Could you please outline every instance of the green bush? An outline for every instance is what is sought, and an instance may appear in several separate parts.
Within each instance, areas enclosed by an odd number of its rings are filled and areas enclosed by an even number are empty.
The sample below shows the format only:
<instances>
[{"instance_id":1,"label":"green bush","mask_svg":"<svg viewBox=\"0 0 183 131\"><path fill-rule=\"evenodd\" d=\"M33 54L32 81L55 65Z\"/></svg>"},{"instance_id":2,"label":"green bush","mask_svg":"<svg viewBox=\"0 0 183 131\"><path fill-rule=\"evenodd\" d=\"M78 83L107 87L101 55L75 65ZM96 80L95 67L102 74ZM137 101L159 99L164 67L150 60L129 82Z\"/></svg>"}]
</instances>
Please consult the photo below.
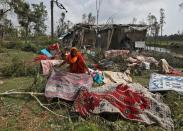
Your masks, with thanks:
<instances>
[{"instance_id":1,"label":"green bush","mask_svg":"<svg viewBox=\"0 0 183 131\"><path fill-rule=\"evenodd\" d=\"M45 47L46 45L46 47L51 44L53 44L59 42L59 40L57 39L53 39L53 40L49 38L42 39L44 38L44 37L40 39L39 38L35 38L32 42L33 43L36 45L38 45L42 47Z\"/></svg>"},{"instance_id":2,"label":"green bush","mask_svg":"<svg viewBox=\"0 0 183 131\"><path fill-rule=\"evenodd\" d=\"M24 44L24 46L20 49L23 51L32 52L37 53L38 51L38 47L37 49L36 45L32 44L28 43L30 44Z\"/></svg>"},{"instance_id":3,"label":"green bush","mask_svg":"<svg viewBox=\"0 0 183 131\"><path fill-rule=\"evenodd\" d=\"M8 42L5 42L1 44L1 47L9 49L16 49L28 52L32 52L36 53L40 50L44 48L47 48L48 45L59 42L58 39L56 39L52 40L44 37L42 38L41 37L39 41L39 38L36 42L36 40L32 41L28 41L26 44L25 41L20 41L20 40ZM45 38L46 39L42 40L41 39Z\"/></svg>"},{"instance_id":4,"label":"green bush","mask_svg":"<svg viewBox=\"0 0 183 131\"><path fill-rule=\"evenodd\" d=\"M50 39L46 42L44 43L47 45L53 44L59 42L59 40L58 39L54 39L52 40Z\"/></svg>"},{"instance_id":5,"label":"green bush","mask_svg":"<svg viewBox=\"0 0 183 131\"><path fill-rule=\"evenodd\" d=\"M10 42L3 45L8 49L12 49L16 48L16 43L12 42Z\"/></svg>"},{"instance_id":6,"label":"green bush","mask_svg":"<svg viewBox=\"0 0 183 131\"><path fill-rule=\"evenodd\" d=\"M5 48L1 48L0 46L0 53L6 53L7 52Z\"/></svg>"},{"instance_id":7,"label":"green bush","mask_svg":"<svg viewBox=\"0 0 183 131\"><path fill-rule=\"evenodd\" d=\"M26 90L29 92L44 92L46 86L47 80L47 78L42 76L42 75L39 74L41 73L37 73L34 77L34 81L31 87Z\"/></svg>"},{"instance_id":8,"label":"green bush","mask_svg":"<svg viewBox=\"0 0 183 131\"><path fill-rule=\"evenodd\" d=\"M25 44L21 41L15 41L13 42L7 42L2 44L2 47L9 49L21 49L24 45Z\"/></svg>"},{"instance_id":9,"label":"green bush","mask_svg":"<svg viewBox=\"0 0 183 131\"><path fill-rule=\"evenodd\" d=\"M4 67L2 70L2 74L3 76L12 77L28 76L32 76L37 74L38 70L38 67L33 64L29 63L26 63L26 62L22 60L17 57L15 57L11 60L13 61L9 64L9 66Z\"/></svg>"}]
</instances>

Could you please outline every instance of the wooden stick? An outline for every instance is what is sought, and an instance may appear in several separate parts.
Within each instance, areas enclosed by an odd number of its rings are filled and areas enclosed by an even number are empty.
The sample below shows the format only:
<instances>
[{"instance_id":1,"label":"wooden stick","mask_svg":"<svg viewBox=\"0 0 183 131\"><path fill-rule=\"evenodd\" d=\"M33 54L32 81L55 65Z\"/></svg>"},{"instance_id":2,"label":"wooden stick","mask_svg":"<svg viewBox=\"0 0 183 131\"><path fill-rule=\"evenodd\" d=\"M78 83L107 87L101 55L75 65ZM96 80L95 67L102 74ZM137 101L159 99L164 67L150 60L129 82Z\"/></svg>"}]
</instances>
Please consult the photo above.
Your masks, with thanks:
<instances>
[{"instance_id":1,"label":"wooden stick","mask_svg":"<svg viewBox=\"0 0 183 131\"><path fill-rule=\"evenodd\" d=\"M29 92L17 92L7 91L3 93L0 93L0 96L9 95L30 95L43 96L45 94L43 93Z\"/></svg>"}]
</instances>

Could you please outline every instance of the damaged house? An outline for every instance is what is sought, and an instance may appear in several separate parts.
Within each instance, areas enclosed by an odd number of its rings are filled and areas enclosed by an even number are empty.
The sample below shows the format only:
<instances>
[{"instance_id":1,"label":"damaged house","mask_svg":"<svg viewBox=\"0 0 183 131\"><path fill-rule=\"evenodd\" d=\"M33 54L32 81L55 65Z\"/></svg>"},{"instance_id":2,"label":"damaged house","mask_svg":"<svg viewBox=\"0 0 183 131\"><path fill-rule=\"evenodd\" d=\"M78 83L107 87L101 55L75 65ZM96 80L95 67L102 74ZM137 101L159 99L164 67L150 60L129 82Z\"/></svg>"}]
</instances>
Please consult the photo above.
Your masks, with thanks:
<instances>
[{"instance_id":1,"label":"damaged house","mask_svg":"<svg viewBox=\"0 0 183 131\"><path fill-rule=\"evenodd\" d=\"M85 24L77 24L72 28L71 32L68 33L63 35L61 38L61 43L65 45L63 46L74 46L78 47L87 46L91 46L96 48L100 48L105 50L112 49L128 49L132 50L135 49L136 46L134 45L138 45L139 47L139 43L143 45L146 37L147 30L147 26L145 25L133 25L127 24L129 25L123 25L119 24L119 25L114 24L110 25L98 25L100 26Z\"/></svg>"}]
</instances>

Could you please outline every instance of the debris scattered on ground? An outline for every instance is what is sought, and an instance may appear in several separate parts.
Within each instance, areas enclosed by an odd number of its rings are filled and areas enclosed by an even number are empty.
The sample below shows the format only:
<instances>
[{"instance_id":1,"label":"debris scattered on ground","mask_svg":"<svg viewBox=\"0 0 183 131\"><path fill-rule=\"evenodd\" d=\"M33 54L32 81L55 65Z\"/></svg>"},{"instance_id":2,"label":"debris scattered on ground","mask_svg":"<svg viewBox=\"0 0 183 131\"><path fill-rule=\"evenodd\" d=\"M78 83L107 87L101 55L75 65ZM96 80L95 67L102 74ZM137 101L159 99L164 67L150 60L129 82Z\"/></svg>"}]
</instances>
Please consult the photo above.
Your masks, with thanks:
<instances>
[{"instance_id":1,"label":"debris scattered on ground","mask_svg":"<svg viewBox=\"0 0 183 131\"><path fill-rule=\"evenodd\" d=\"M104 56L105 54L105 58L110 58L119 56L123 56L124 57L129 55L130 51L128 50L108 50L107 52L106 50Z\"/></svg>"},{"instance_id":2,"label":"debris scattered on ground","mask_svg":"<svg viewBox=\"0 0 183 131\"><path fill-rule=\"evenodd\" d=\"M74 101L75 105L76 112L79 112L82 116L86 116L90 114L99 114L103 112L111 113L115 112L121 114L121 116L127 119L142 122L148 124L158 124L162 127L169 130L175 128L171 116L171 112L168 106L161 101L160 95L151 93L144 87L139 84L134 83L133 76L134 74L139 75L143 75L144 71L158 72L158 70L153 70L160 68L161 72L166 74L176 70L170 67L168 63L163 62L159 62L154 57L148 56L144 54L134 53L130 53L129 50L111 50L103 52L105 58L93 50L87 50L83 49L83 55L86 59L89 67L90 67L90 75L86 74L78 74L68 73L66 69L62 69L58 67L63 61L60 56L63 55L64 57L69 54L66 52L61 52L57 44L53 44L48 47L47 53L51 53L52 57L44 52L35 59L37 63L33 63L35 64L40 63L42 66L42 71L43 77L48 76L48 80L44 83L46 84L45 91L45 95L48 100L55 98L59 98L63 100L70 101ZM149 88L150 91L161 91L159 90L152 90L152 85L160 84L156 86L161 89L167 86L175 87L174 89L170 88L166 88L165 90L173 90L178 91L175 88L182 88L182 83L177 81L182 81L182 78L175 77L172 84L169 79L173 77L167 76L164 78L159 78L155 80L151 77ZM41 106L43 106L46 110L50 109L42 105L38 98L33 96L37 100ZM119 101L123 103L127 102L125 106L120 104ZM130 94L130 96L134 99L128 99ZM156 108L161 109L159 113ZM54 114L54 111L50 111ZM120 96L118 99L118 94ZM170 83L169 85L166 83ZM141 112L140 114L137 112ZM0 83L1 86L1 80Z\"/></svg>"}]
</instances>

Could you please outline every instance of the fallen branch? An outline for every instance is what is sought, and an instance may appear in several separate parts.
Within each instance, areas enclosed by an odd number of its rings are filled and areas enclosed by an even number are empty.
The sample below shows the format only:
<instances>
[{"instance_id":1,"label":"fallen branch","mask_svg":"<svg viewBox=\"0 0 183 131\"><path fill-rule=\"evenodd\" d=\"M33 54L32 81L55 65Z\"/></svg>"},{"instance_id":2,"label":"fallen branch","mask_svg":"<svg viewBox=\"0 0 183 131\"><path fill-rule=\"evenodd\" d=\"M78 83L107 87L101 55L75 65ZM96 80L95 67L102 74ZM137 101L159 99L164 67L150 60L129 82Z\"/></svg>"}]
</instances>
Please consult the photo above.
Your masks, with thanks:
<instances>
[{"instance_id":1,"label":"fallen branch","mask_svg":"<svg viewBox=\"0 0 183 131\"><path fill-rule=\"evenodd\" d=\"M11 91L7 91L3 93L0 93L0 96L9 95L33 95L31 94L38 96L43 96L45 94L43 93L29 92L12 92L12 89Z\"/></svg>"},{"instance_id":2,"label":"fallen branch","mask_svg":"<svg viewBox=\"0 0 183 131\"><path fill-rule=\"evenodd\" d=\"M68 118L68 117L58 114L54 112L45 106L43 106L45 105L41 103L41 101L35 96L44 96L44 93L29 92L12 92L12 90L8 91L7 91L3 93L0 93L0 96L13 95L29 95L33 97L39 104L40 106L48 111L53 114L60 117L67 118Z\"/></svg>"},{"instance_id":3,"label":"fallen branch","mask_svg":"<svg viewBox=\"0 0 183 131\"><path fill-rule=\"evenodd\" d=\"M40 105L42 107L53 114L60 117L67 118L68 118L68 117L58 114L54 112L42 104L38 98L33 94L30 95L34 98L35 98Z\"/></svg>"}]
</instances>

